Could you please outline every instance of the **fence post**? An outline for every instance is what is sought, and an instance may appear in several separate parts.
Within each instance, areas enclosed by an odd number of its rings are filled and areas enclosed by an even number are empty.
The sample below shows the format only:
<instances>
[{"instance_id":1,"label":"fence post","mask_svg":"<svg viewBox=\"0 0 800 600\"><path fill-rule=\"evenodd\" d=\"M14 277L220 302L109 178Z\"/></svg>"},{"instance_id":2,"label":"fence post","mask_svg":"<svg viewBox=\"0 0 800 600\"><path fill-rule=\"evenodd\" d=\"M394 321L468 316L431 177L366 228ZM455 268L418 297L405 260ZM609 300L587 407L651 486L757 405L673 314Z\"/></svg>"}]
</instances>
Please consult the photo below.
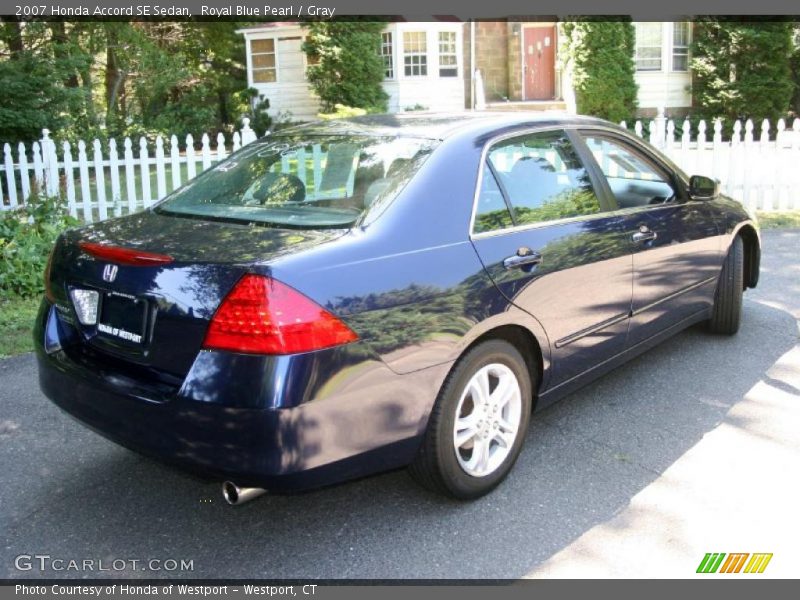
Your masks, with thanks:
<instances>
[{"instance_id":1,"label":"fence post","mask_svg":"<svg viewBox=\"0 0 800 600\"><path fill-rule=\"evenodd\" d=\"M659 107L655 120L656 138L656 145L660 148L665 148L666 137L667 133L667 119L665 115L665 107Z\"/></svg>"},{"instance_id":2,"label":"fence post","mask_svg":"<svg viewBox=\"0 0 800 600\"><path fill-rule=\"evenodd\" d=\"M98 206L98 214L99 220L105 220L108 216L107 211L107 207L103 158L100 140L96 139L93 142L93 151L94 149L93 159L95 175L95 183Z\"/></svg>"},{"instance_id":3,"label":"fence post","mask_svg":"<svg viewBox=\"0 0 800 600\"><path fill-rule=\"evenodd\" d=\"M135 175L134 156L132 146L132 140L127 136L124 141L124 156L128 213L132 213L136 211L137 198L135 182Z\"/></svg>"},{"instance_id":4,"label":"fence post","mask_svg":"<svg viewBox=\"0 0 800 600\"><path fill-rule=\"evenodd\" d=\"M30 184L29 169L26 151L24 144L21 141L18 145L18 156L22 197L23 202L29 198L30 194Z\"/></svg>"},{"instance_id":5,"label":"fence post","mask_svg":"<svg viewBox=\"0 0 800 600\"><path fill-rule=\"evenodd\" d=\"M143 208L148 208L152 203L150 172L149 167L150 163L147 145L147 141L145 137L140 137L139 143L140 149L140 167L142 191Z\"/></svg>"},{"instance_id":6,"label":"fence post","mask_svg":"<svg viewBox=\"0 0 800 600\"><path fill-rule=\"evenodd\" d=\"M88 166L88 160L86 150L86 145L83 140L79 140L78 145L78 158L80 179L83 215L86 222L91 223L93 220L91 202L92 204Z\"/></svg>"},{"instance_id":7,"label":"fence post","mask_svg":"<svg viewBox=\"0 0 800 600\"><path fill-rule=\"evenodd\" d=\"M74 169L70 143L66 140L63 144L64 168L66 184L66 191L69 213L73 218L77 218L76 196L75 192Z\"/></svg>"},{"instance_id":8,"label":"fence post","mask_svg":"<svg viewBox=\"0 0 800 600\"><path fill-rule=\"evenodd\" d=\"M121 216L122 212L121 201L121 196L119 176L119 159L116 140L112 138L109 141L109 165L111 185L111 191L114 214L116 216Z\"/></svg>"},{"instance_id":9,"label":"fence post","mask_svg":"<svg viewBox=\"0 0 800 600\"><path fill-rule=\"evenodd\" d=\"M257 139L257 135L255 131L250 127L250 119L246 117L242 119L243 126L241 132L241 140L242 146L246 145Z\"/></svg>"},{"instance_id":10,"label":"fence post","mask_svg":"<svg viewBox=\"0 0 800 600\"><path fill-rule=\"evenodd\" d=\"M34 172L34 186L38 194L44 193L44 173L41 148L39 142L33 142L32 147L32 156Z\"/></svg>"},{"instance_id":11,"label":"fence post","mask_svg":"<svg viewBox=\"0 0 800 600\"><path fill-rule=\"evenodd\" d=\"M791 147L791 152L794 156L790 162L793 166L799 163L793 158L800 155L800 118L796 118L793 120L792 129L793 133ZM795 195L792 195L791 205L789 208L795 209L800 208L800 202L798 202ZM793 169L795 180L796 182L798 179L798 173L797 169Z\"/></svg>"},{"instance_id":12,"label":"fence post","mask_svg":"<svg viewBox=\"0 0 800 600\"><path fill-rule=\"evenodd\" d=\"M14 163L10 146L7 142L4 146L4 164L6 173L6 177L10 206L15 207L18 205L14 172Z\"/></svg>"},{"instance_id":13,"label":"fence post","mask_svg":"<svg viewBox=\"0 0 800 600\"><path fill-rule=\"evenodd\" d=\"M219 163L226 158L227 154L225 146L225 138L223 133L219 132L216 139L217 143L217 157Z\"/></svg>"},{"instance_id":14,"label":"fence post","mask_svg":"<svg viewBox=\"0 0 800 600\"><path fill-rule=\"evenodd\" d=\"M666 136L664 140L663 148L667 155L674 159L676 158L675 124L673 120L670 118L667 122L667 129Z\"/></svg>"},{"instance_id":15,"label":"fence post","mask_svg":"<svg viewBox=\"0 0 800 600\"><path fill-rule=\"evenodd\" d=\"M760 191L761 201L761 208L764 210L772 210L775 202L775 197L776 181L775 176L770 177L768 170L764 165L764 159L769 160L770 155L769 130L770 127L768 119L763 119L761 126L761 132L759 142L759 149L760 159L758 162L759 175L757 179L757 184Z\"/></svg>"},{"instance_id":16,"label":"fence post","mask_svg":"<svg viewBox=\"0 0 800 600\"><path fill-rule=\"evenodd\" d=\"M165 162L165 154L163 146L163 138L159 135L156 139L156 149L155 153L157 182L157 195L159 201L166 196L166 185Z\"/></svg>"},{"instance_id":17,"label":"fence post","mask_svg":"<svg viewBox=\"0 0 800 600\"><path fill-rule=\"evenodd\" d=\"M54 141L49 137L50 131L45 128L42 132L41 146L46 195L52 197L58 195L59 187L58 163Z\"/></svg>"},{"instance_id":18,"label":"fence post","mask_svg":"<svg viewBox=\"0 0 800 600\"><path fill-rule=\"evenodd\" d=\"M202 139L201 153L202 159L202 164L203 170L207 170L211 165L211 159L210 142L208 134L203 134Z\"/></svg>"},{"instance_id":19,"label":"fence post","mask_svg":"<svg viewBox=\"0 0 800 600\"><path fill-rule=\"evenodd\" d=\"M170 151L171 169L172 191L180 187L181 183L181 172L178 139L176 135L172 135L170 139Z\"/></svg>"},{"instance_id":20,"label":"fence post","mask_svg":"<svg viewBox=\"0 0 800 600\"><path fill-rule=\"evenodd\" d=\"M649 130L649 140L650 144L656 147L659 147L658 134L658 125L655 120L651 120Z\"/></svg>"}]
</instances>

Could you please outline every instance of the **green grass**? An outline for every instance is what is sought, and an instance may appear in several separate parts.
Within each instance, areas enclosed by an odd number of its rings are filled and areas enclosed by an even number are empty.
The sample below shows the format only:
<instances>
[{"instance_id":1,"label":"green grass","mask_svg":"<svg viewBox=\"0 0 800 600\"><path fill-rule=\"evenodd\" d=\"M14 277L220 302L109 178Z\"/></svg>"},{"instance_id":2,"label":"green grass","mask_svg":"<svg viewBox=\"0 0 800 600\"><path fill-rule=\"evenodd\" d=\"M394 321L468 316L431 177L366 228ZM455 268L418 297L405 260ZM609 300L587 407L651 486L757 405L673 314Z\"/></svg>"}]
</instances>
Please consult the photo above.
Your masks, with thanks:
<instances>
[{"instance_id":1,"label":"green grass","mask_svg":"<svg viewBox=\"0 0 800 600\"><path fill-rule=\"evenodd\" d=\"M800 228L800 210L786 211L757 212L757 218L762 228L766 229L789 228Z\"/></svg>"},{"instance_id":2,"label":"green grass","mask_svg":"<svg viewBox=\"0 0 800 600\"><path fill-rule=\"evenodd\" d=\"M32 330L39 304L39 299L14 297L0 298L0 358L33 351Z\"/></svg>"}]
</instances>

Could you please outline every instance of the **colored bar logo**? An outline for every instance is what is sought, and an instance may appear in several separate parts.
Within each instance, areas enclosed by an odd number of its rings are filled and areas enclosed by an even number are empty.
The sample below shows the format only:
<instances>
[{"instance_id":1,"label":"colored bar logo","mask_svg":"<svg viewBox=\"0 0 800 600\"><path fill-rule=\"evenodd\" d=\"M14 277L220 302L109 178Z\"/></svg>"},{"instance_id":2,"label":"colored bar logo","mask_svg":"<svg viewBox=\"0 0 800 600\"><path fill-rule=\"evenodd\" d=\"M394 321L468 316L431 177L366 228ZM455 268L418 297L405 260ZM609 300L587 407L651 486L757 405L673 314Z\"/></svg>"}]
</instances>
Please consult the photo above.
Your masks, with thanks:
<instances>
[{"instance_id":1,"label":"colored bar logo","mask_svg":"<svg viewBox=\"0 0 800 600\"><path fill-rule=\"evenodd\" d=\"M724 573L728 574L737 573L763 573L771 559L773 555L772 553L756 553L752 554L746 553L706 553L696 570L697 573Z\"/></svg>"}]
</instances>

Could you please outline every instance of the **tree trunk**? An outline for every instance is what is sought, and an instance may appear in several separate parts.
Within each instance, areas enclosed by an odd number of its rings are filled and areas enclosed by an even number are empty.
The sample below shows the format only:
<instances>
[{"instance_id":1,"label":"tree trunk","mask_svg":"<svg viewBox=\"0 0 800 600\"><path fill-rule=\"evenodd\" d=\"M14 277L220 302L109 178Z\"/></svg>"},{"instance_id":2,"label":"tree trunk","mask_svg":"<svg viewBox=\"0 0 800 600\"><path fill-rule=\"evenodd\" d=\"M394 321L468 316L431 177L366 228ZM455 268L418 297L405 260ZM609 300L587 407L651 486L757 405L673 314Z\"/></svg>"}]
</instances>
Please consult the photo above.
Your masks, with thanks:
<instances>
[{"instance_id":1,"label":"tree trunk","mask_svg":"<svg viewBox=\"0 0 800 600\"><path fill-rule=\"evenodd\" d=\"M20 21L8 17L4 17L3 20L5 23L4 28L5 40L9 48L10 58L13 60L19 59L21 54L24 52L24 44L22 34L22 27Z\"/></svg>"},{"instance_id":2,"label":"tree trunk","mask_svg":"<svg viewBox=\"0 0 800 600\"><path fill-rule=\"evenodd\" d=\"M106 118L107 125L110 126L116 121L118 111L117 98L117 94L119 87L121 74L119 71L116 53L117 36L113 26L106 29L106 57L105 80Z\"/></svg>"},{"instance_id":3,"label":"tree trunk","mask_svg":"<svg viewBox=\"0 0 800 600\"><path fill-rule=\"evenodd\" d=\"M63 80L65 87L72 88L79 88L79 81L73 65L69 64L69 60L71 57L71 52L69 46L69 40L66 31L66 25L64 21L56 21L49 24L52 33L54 57L62 64L69 73Z\"/></svg>"}]
</instances>

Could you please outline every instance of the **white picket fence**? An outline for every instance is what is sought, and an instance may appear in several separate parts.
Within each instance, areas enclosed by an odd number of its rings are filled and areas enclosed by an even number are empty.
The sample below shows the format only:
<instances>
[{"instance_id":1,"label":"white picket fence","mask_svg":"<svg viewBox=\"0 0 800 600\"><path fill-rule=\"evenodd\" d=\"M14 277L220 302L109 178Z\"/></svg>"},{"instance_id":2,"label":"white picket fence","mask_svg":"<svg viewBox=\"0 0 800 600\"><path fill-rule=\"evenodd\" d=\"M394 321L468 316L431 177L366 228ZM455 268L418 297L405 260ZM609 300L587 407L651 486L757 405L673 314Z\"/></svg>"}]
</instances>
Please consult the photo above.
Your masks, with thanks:
<instances>
[{"instance_id":1,"label":"white picket fence","mask_svg":"<svg viewBox=\"0 0 800 600\"><path fill-rule=\"evenodd\" d=\"M158 137L152 146L144 137L136 142L127 137L120 146L112 138L106 148L96 139L89 146L83 141L78 142L77 151L66 141L59 151L48 130L43 130L43 138L28 149L20 142L15 156L10 144L3 144L3 156L0 162L0 209L13 209L26 201L33 191L51 196L61 194L66 200L70 214L87 222L130 213L150 206L176 188L257 137L245 118L242 130L234 133L227 147L224 134L217 135L214 149L208 134L202 135L199 152L195 148L195 139L188 135L182 149L176 136L170 136L167 150L164 138ZM687 121L683 123L681 136L676 136L675 122L659 116L649 123L649 141L664 152L689 174L704 174L721 180L723 192L741 201L749 208L767 211L800 209L800 119L795 119L790 129L782 119L772 131L769 122L764 119L757 138L753 121L734 122L732 140L722 140L722 123L717 120L710 127L702 120L694 132ZM315 147L313 159L313 183L309 182L309 189L319 190L321 170L327 158ZM294 168L305 182L306 162L303 158ZM644 125L638 120L632 129L643 138Z\"/></svg>"},{"instance_id":2,"label":"white picket fence","mask_svg":"<svg viewBox=\"0 0 800 600\"><path fill-rule=\"evenodd\" d=\"M0 209L13 209L26 201L35 192L49 196L62 195L66 200L70 214L87 222L128 214L150 206L190 179L258 137L249 124L249 119L243 119L243 129L232 134L229 147L222 132L216 136L216 146L212 149L210 136L203 134L200 139L200 149L196 151L194 136L187 135L182 149L176 135L170 137L167 151L163 137L157 136L153 149L144 136L136 142L126 137L120 146L114 139L109 140L106 150L98 139L89 146L82 140L77 143L77 156L70 142L63 142L60 154L56 144L51 138L49 130L45 129L41 140L32 144L29 153L24 143L18 143L16 157L10 144L3 144L3 158L0 165Z\"/></svg>"},{"instance_id":3,"label":"white picket fence","mask_svg":"<svg viewBox=\"0 0 800 600\"><path fill-rule=\"evenodd\" d=\"M709 128L705 121L700 121L693 132L688 119L683 122L681 136L676 136L676 123L660 115L650 122L648 141L661 150L687 173L710 176L720 180L722 192L742 202L746 206L754 210L781 211L800 209L800 123L800 119L794 119L790 129L781 118L773 130L768 120L763 119L757 138L753 121L735 121L730 141L723 141L723 123L716 119ZM644 127L640 120L634 124L634 132L642 138Z\"/></svg>"}]
</instances>

